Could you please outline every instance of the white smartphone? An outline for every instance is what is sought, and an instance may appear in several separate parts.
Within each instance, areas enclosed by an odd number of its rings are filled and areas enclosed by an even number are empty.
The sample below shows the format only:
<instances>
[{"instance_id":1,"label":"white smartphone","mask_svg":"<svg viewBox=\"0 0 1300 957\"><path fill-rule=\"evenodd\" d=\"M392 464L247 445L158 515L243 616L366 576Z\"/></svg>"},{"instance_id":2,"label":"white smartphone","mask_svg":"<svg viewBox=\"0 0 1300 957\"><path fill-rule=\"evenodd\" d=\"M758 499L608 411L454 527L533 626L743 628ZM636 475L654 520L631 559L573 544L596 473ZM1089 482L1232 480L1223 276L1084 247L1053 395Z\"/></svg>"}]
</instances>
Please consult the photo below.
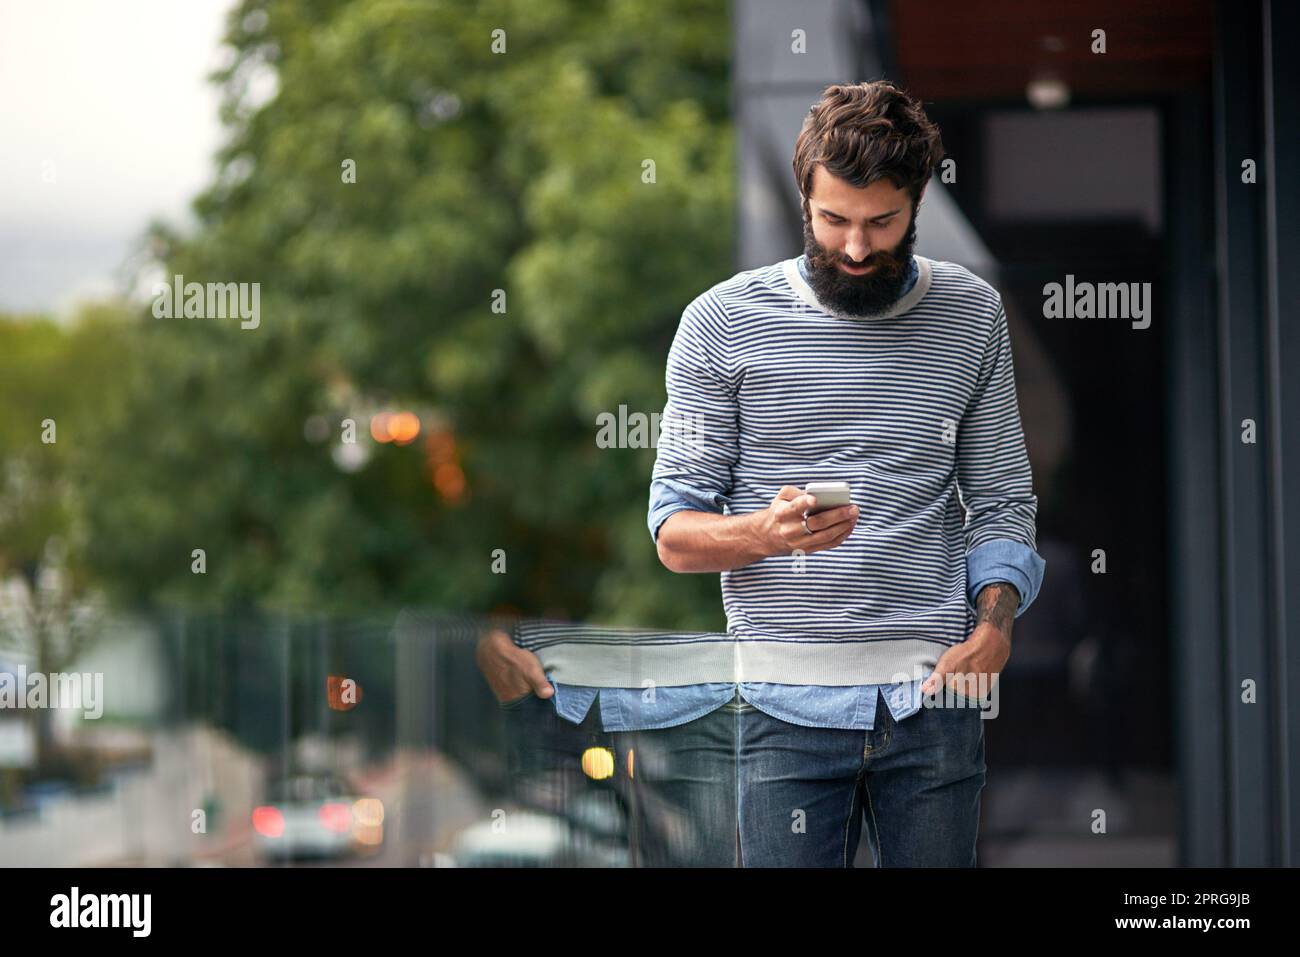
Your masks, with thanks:
<instances>
[{"instance_id":1,"label":"white smartphone","mask_svg":"<svg viewBox=\"0 0 1300 957\"><path fill-rule=\"evenodd\" d=\"M831 509L851 505L849 483L841 482L831 482L809 483L803 491L816 497L817 505L808 511L807 515L813 515Z\"/></svg>"}]
</instances>

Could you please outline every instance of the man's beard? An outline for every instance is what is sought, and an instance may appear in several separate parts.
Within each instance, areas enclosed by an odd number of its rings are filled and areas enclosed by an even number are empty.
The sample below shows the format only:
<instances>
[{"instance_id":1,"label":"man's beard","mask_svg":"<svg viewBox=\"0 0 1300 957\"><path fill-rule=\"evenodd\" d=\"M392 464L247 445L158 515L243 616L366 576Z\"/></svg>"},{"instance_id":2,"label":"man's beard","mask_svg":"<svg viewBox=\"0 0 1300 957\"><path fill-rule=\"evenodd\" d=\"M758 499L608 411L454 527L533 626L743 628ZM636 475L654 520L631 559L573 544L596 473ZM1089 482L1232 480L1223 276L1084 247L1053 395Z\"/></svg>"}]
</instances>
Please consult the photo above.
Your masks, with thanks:
<instances>
[{"instance_id":1,"label":"man's beard","mask_svg":"<svg viewBox=\"0 0 1300 957\"><path fill-rule=\"evenodd\" d=\"M875 265L874 269L863 275L852 275L837 267L836 262L850 263L847 257L824 249L815 239L809 218L805 216L803 225L805 258L808 270L808 283L818 300L831 311L852 316L870 316L885 312L896 303L909 276L916 235L916 217L913 213L907 232L893 251L874 251L861 265Z\"/></svg>"}]
</instances>

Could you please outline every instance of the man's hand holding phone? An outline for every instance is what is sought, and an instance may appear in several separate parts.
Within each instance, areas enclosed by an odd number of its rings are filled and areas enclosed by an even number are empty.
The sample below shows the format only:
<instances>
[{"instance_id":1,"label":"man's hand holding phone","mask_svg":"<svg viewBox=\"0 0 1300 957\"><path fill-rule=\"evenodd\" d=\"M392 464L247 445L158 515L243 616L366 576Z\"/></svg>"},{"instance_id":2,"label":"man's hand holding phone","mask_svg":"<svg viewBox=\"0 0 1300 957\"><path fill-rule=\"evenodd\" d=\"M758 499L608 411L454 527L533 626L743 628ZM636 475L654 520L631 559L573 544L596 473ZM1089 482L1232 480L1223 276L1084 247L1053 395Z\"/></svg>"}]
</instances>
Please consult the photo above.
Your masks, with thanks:
<instances>
[{"instance_id":1,"label":"man's hand holding phone","mask_svg":"<svg viewBox=\"0 0 1300 957\"><path fill-rule=\"evenodd\" d=\"M807 553L831 549L842 543L856 527L859 511L856 505L848 504L838 505L832 504L838 496L847 503L848 488L822 491L822 498L832 500L819 502L818 496L793 486L785 486L777 494L763 514L760 526L760 534L773 555L788 555L797 548ZM810 484L809 489L817 490L818 486Z\"/></svg>"}]
</instances>

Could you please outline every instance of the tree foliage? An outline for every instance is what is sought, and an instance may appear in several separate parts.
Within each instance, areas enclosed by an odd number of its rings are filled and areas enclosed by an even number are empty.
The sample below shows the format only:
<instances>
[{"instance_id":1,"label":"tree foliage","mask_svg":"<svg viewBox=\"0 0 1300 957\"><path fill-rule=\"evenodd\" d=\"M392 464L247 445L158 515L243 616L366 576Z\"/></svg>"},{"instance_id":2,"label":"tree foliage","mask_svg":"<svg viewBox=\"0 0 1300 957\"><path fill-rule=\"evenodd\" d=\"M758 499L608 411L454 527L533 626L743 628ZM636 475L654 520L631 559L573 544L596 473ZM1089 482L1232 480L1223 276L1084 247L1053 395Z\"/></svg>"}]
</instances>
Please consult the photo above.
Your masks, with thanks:
<instances>
[{"instance_id":1,"label":"tree foliage","mask_svg":"<svg viewBox=\"0 0 1300 957\"><path fill-rule=\"evenodd\" d=\"M210 608L304 608L338 611L403 603L477 613L501 610L642 625L721 628L716 577L673 575L660 566L645 522L653 448L598 449L595 417L623 406L647 414L663 410L665 356L685 303L733 271L733 135L730 119L728 11L692 2L349 2L248 0L229 15L230 66L217 74L228 132L212 184L194 201L199 227L188 234L158 224L149 239L161 280L260 283L260 325L242 330L237 319L141 317L82 461L86 530L83 558L122 601ZM421 417L420 438L406 446L371 440L372 414L407 409ZM350 418L367 459L341 466L343 429ZM192 571L193 550L204 549L206 574ZM494 549L504 550L506 574L493 574Z\"/></svg>"}]
</instances>

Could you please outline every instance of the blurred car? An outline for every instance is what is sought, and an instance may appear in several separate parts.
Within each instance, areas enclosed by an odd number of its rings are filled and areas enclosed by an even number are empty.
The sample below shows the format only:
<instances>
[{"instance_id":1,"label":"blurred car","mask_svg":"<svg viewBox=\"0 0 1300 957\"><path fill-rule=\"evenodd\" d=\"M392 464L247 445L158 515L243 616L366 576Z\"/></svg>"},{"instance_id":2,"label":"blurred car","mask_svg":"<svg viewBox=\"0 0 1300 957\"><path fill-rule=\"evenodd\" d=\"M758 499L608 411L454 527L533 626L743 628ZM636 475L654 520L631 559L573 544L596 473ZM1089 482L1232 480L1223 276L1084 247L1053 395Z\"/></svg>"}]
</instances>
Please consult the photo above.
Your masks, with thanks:
<instances>
[{"instance_id":1,"label":"blurred car","mask_svg":"<svg viewBox=\"0 0 1300 957\"><path fill-rule=\"evenodd\" d=\"M457 867L559 867L572 866L573 843L568 825L563 820L549 815L521 812L510 816L506 827L499 821L482 821L472 824L457 835L451 855Z\"/></svg>"},{"instance_id":2,"label":"blurred car","mask_svg":"<svg viewBox=\"0 0 1300 957\"><path fill-rule=\"evenodd\" d=\"M475 822L457 835L447 859L449 865L468 868L503 868L628 867L628 854L622 820L606 802L577 800L573 803L570 819L532 811L516 811L500 819Z\"/></svg>"},{"instance_id":3,"label":"blurred car","mask_svg":"<svg viewBox=\"0 0 1300 957\"><path fill-rule=\"evenodd\" d=\"M252 811L252 821L256 847L263 857L270 859L336 858L350 856L365 846L372 846L382 840L382 807L376 799L361 797L340 775L315 772L300 772L270 780L267 786L264 801Z\"/></svg>"}]
</instances>

